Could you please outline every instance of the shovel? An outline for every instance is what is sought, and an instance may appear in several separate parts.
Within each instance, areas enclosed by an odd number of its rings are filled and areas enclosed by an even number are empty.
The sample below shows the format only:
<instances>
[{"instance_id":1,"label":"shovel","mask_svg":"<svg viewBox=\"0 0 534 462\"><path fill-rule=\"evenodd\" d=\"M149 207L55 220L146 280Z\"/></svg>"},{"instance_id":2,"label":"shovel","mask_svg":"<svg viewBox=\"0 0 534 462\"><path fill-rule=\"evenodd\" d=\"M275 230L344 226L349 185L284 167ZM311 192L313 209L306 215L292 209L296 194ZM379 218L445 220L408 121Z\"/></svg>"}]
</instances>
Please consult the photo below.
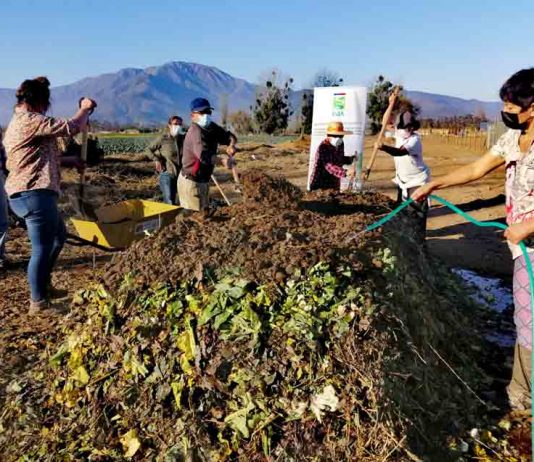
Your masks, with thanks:
<instances>
[{"instance_id":1,"label":"shovel","mask_svg":"<svg viewBox=\"0 0 534 462\"><path fill-rule=\"evenodd\" d=\"M84 201L85 170L80 173L79 188L79 194L75 198L73 205L76 211L76 214L89 221L98 221L98 218L94 208L90 203ZM81 160L85 164L87 160L88 140L88 133L89 125L88 121L82 132Z\"/></svg>"}]
</instances>

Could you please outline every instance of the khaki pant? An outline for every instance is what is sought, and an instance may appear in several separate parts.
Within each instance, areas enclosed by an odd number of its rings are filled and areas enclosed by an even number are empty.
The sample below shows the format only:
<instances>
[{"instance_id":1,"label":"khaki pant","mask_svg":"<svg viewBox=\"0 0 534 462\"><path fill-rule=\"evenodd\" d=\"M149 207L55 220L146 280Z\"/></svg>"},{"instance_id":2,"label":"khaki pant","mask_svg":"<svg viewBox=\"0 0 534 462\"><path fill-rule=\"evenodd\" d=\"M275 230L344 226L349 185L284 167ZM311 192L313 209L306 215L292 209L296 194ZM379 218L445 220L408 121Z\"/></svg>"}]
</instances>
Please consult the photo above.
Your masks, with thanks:
<instances>
[{"instance_id":1,"label":"khaki pant","mask_svg":"<svg viewBox=\"0 0 534 462\"><path fill-rule=\"evenodd\" d=\"M516 343L515 347L513 368L511 381L507 389L510 407L516 410L526 410L531 408L531 385L532 351Z\"/></svg>"},{"instance_id":2,"label":"khaki pant","mask_svg":"<svg viewBox=\"0 0 534 462\"><path fill-rule=\"evenodd\" d=\"M181 173L178 178L178 193L180 206L187 210L199 211L207 209L209 204L209 183L198 183L185 178Z\"/></svg>"}]
</instances>

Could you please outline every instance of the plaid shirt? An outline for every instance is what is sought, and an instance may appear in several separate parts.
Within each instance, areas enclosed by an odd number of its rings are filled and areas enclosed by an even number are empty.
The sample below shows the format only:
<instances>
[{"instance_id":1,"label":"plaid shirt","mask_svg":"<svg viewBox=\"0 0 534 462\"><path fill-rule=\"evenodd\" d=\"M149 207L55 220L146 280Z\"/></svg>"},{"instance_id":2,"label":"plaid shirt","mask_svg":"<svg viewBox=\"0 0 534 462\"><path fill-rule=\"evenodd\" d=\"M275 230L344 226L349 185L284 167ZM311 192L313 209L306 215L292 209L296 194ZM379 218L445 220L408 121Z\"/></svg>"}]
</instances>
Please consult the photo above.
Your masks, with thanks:
<instances>
[{"instance_id":1,"label":"plaid shirt","mask_svg":"<svg viewBox=\"0 0 534 462\"><path fill-rule=\"evenodd\" d=\"M60 154L57 141L57 137L73 136L81 130L77 123L71 120L56 119L17 107L13 116L6 130L4 138L4 144L7 155L7 167L9 174L5 187L9 196L19 192L37 189L47 189L55 191L59 194L60 190Z\"/></svg>"},{"instance_id":2,"label":"plaid shirt","mask_svg":"<svg viewBox=\"0 0 534 462\"><path fill-rule=\"evenodd\" d=\"M324 139L320 144L315 155L314 164L310 181L310 190L325 189L340 189L340 179L346 177L346 171L343 166L351 163L354 158L344 156L344 145L342 144L336 148L332 145L328 139Z\"/></svg>"}]
</instances>

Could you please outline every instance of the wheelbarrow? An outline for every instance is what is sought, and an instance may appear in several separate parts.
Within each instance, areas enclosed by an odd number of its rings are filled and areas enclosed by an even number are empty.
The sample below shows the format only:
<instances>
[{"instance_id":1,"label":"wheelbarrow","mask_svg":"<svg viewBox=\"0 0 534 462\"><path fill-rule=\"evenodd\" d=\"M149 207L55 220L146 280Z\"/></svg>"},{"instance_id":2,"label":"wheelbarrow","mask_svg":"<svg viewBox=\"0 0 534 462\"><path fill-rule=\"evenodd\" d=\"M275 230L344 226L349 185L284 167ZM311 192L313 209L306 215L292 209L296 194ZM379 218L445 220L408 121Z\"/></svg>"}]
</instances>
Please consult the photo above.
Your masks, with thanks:
<instances>
[{"instance_id":1,"label":"wheelbarrow","mask_svg":"<svg viewBox=\"0 0 534 462\"><path fill-rule=\"evenodd\" d=\"M180 210L180 207L163 203L145 200L134 199L120 202L116 204L100 208L95 210L97 220L93 221L71 218L71 222L78 236L68 233L67 238L67 244L78 246L89 246L109 252L124 250L134 242L172 223Z\"/></svg>"},{"instance_id":2,"label":"wheelbarrow","mask_svg":"<svg viewBox=\"0 0 534 462\"><path fill-rule=\"evenodd\" d=\"M81 219L71 218L72 223L78 235L67 233L67 244L80 247L87 246L108 252L123 251L134 242L172 223L181 209L181 207L158 202L134 199L125 201L109 206L96 209L97 221L90 221ZM17 216L8 207L10 226L26 228L25 222Z\"/></svg>"}]
</instances>

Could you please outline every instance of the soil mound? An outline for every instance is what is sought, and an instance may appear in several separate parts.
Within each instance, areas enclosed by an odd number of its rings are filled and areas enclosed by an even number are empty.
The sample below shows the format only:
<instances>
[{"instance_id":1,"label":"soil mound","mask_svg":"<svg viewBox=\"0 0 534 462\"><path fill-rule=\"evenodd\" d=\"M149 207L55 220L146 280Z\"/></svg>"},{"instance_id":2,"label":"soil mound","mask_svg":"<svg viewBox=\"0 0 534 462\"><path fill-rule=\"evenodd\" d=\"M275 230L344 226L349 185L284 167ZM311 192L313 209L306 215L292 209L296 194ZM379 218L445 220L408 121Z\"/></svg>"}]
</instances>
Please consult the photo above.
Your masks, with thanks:
<instances>
[{"instance_id":1,"label":"soil mound","mask_svg":"<svg viewBox=\"0 0 534 462\"><path fill-rule=\"evenodd\" d=\"M126 273L130 273L138 282L150 285L156 283L175 283L193 277L200 279L207 273L215 272L221 274L229 270L236 270L246 278L262 283L279 281L298 271L305 271L321 261L337 266L348 265L354 268L361 268L364 255L358 250L370 245L370 240L376 239L377 234L355 237L376 215L387 212L392 203L382 195L360 195L320 192L303 196L300 190L281 177L271 177L256 171L249 171L242 174L245 202L229 208L218 208L212 217L206 218L196 215L180 215L174 224L165 229L155 237L140 241L125 252L116 257L106 276L106 283L116 287Z\"/></svg>"},{"instance_id":2,"label":"soil mound","mask_svg":"<svg viewBox=\"0 0 534 462\"><path fill-rule=\"evenodd\" d=\"M302 198L302 191L281 176L269 176L263 173L259 170L249 170L242 173L241 178L243 186L243 194L245 202L252 202L260 204L265 204L265 206L291 209L296 208Z\"/></svg>"},{"instance_id":3,"label":"soil mound","mask_svg":"<svg viewBox=\"0 0 534 462\"><path fill-rule=\"evenodd\" d=\"M54 350L43 352L42 366L25 372L6 388L8 394L0 418L0 453L14 455L8 460L183 461L309 461L328 460L372 462L381 461L450 460L451 453L444 443L452 428L472 429L481 405L438 358L435 352L474 390L485 378L470 353L484 351L471 319L478 314L451 274L402 234L357 233L390 208L390 201L377 194L349 195L325 192L300 196L289 183L253 172L245 174L248 201L236 206L217 210L212 217L184 216L154 237L141 241L118 257L108 271L107 286L81 292L63 331L64 341ZM408 225L400 218L393 228L403 231Z\"/></svg>"}]
</instances>

